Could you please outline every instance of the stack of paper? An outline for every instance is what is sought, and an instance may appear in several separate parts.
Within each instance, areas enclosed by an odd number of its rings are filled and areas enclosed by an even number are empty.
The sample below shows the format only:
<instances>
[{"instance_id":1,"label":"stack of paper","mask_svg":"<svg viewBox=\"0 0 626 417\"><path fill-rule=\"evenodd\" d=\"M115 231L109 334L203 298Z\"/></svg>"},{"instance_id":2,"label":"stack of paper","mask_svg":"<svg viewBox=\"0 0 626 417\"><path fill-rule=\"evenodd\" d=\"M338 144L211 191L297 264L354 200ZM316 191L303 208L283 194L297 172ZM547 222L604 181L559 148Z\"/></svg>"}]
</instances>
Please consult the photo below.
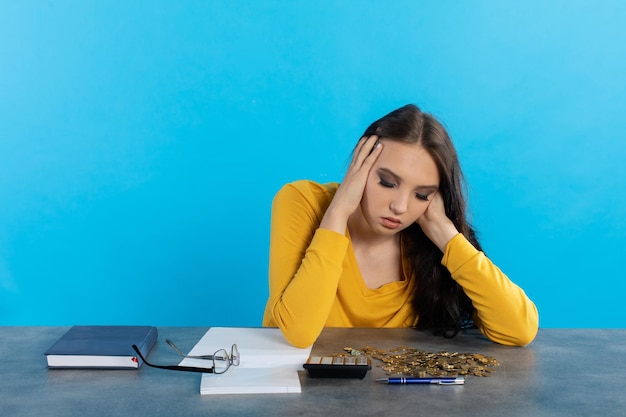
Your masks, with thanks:
<instances>
[{"instance_id":1,"label":"stack of paper","mask_svg":"<svg viewBox=\"0 0 626 417\"><path fill-rule=\"evenodd\" d=\"M225 349L229 352L233 343L237 344L240 354L241 361L238 367L231 366L226 373L217 375L213 374L202 374L200 393L205 394L277 393L297 393L301 392L300 382L298 374L310 353L311 348L302 349L291 346L284 338L278 328L228 328L216 327L209 330L194 347L188 355L209 355L220 349ZM180 364L186 366L206 366L206 360L184 359Z\"/></svg>"}]
</instances>

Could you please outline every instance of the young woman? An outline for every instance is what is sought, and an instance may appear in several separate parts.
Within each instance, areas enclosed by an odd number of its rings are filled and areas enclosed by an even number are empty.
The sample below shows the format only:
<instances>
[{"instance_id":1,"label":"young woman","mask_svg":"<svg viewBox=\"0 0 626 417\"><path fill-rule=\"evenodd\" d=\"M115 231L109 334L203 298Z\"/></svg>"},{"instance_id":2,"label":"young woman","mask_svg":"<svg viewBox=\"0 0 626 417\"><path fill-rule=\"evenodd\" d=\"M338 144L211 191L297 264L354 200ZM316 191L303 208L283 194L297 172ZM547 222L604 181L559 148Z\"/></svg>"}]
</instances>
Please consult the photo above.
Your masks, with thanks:
<instances>
[{"instance_id":1,"label":"young woman","mask_svg":"<svg viewBox=\"0 0 626 417\"><path fill-rule=\"evenodd\" d=\"M475 324L487 338L495 342L508 345L526 345L533 340L538 329L538 310L521 288L516 285L485 256L467 219L463 177L454 147L444 127L433 117L413 105L407 105L388 114L369 126L354 149L352 160L342 183L319 184L311 181L299 181L285 185L276 195L273 202L270 246L269 295L263 322L264 326L278 326L291 344L300 347L311 346L325 327L411 327L427 329L452 337L462 328Z\"/></svg>"}]
</instances>

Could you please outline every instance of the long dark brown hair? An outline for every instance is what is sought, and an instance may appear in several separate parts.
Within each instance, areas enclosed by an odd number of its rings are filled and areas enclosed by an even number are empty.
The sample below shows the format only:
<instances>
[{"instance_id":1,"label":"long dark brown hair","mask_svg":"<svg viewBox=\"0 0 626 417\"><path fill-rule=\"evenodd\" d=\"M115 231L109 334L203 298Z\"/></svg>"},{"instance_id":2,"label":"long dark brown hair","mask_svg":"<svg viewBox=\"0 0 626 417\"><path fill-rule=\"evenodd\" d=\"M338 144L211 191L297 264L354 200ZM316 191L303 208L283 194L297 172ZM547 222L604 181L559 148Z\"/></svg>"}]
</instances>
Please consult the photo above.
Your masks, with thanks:
<instances>
[{"instance_id":1,"label":"long dark brown hair","mask_svg":"<svg viewBox=\"0 0 626 417\"><path fill-rule=\"evenodd\" d=\"M418 224L413 224L402 232L401 241L410 260L416 285L412 302L413 308L418 320L415 327L419 329L432 329L435 333L453 338L462 328L471 326L474 308L470 300L461 287L452 279L449 270L441 264L443 254L439 249L424 233ZM365 131L363 136L377 135L381 138L414 144L419 144L429 153L436 163L440 177L439 191L444 201L446 215L456 227L478 250L482 250L477 240L475 231L467 220L466 188L455 148L444 126L431 115L423 112L415 105L410 104L393 111L371 124Z\"/></svg>"}]
</instances>

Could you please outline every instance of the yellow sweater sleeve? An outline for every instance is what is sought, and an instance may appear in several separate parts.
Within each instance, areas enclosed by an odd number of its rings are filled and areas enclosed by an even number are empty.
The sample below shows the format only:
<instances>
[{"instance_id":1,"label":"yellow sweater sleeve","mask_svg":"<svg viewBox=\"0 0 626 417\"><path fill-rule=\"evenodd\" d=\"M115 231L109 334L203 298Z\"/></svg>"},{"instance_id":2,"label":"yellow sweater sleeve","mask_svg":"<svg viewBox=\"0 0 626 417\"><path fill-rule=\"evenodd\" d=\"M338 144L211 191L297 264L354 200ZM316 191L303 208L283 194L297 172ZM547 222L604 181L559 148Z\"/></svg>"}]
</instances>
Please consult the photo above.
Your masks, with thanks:
<instances>
[{"instance_id":1,"label":"yellow sweater sleeve","mask_svg":"<svg viewBox=\"0 0 626 417\"><path fill-rule=\"evenodd\" d=\"M296 183L287 185L278 192L273 201L270 243L269 297L264 316L263 326L278 326L289 343L298 347L308 347L315 341L323 329L336 296L337 289L349 243L347 236L325 229L318 229L321 218L335 191L325 191L324 186L320 185L311 190ZM320 194L311 199L306 194L310 192Z\"/></svg>"},{"instance_id":2,"label":"yellow sweater sleeve","mask_svg":"<svg viewBox=\"0 0 626 417\"><path fill-rule=\"evenodd\" d=\"M481 252L476 249L462 234L457 234L448 244L441 263L448 268L454 280L458 282L472 302L476 310L474 319L481 332L491 340L504 345L522 346L531 342L535 337L538 330L538 314L536 306L527 296L521 288L516 285L496 266Z\"/></svg>"}]
</instances>

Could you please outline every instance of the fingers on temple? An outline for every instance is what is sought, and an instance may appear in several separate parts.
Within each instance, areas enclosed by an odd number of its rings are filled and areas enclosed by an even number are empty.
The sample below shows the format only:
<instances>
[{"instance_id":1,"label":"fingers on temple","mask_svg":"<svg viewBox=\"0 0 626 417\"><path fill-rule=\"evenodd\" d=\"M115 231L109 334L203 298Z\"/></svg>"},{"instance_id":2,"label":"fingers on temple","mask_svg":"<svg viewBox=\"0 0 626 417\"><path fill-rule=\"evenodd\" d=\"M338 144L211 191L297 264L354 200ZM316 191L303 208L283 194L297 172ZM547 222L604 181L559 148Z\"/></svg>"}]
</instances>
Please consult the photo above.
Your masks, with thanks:
<instances>
[{"instance_id":1,"label":"fingers on temple","mask_svg":"<svg viewBox=\"0 0 626 417\"><path fill-rule=\"evenodd\" d=\"M368 137L362 137L359 142L355 155L355 161L360 165L377 149L377 145L380 145L379 139L377 135L373 135Z\"/></svg>"}]
</instances>

